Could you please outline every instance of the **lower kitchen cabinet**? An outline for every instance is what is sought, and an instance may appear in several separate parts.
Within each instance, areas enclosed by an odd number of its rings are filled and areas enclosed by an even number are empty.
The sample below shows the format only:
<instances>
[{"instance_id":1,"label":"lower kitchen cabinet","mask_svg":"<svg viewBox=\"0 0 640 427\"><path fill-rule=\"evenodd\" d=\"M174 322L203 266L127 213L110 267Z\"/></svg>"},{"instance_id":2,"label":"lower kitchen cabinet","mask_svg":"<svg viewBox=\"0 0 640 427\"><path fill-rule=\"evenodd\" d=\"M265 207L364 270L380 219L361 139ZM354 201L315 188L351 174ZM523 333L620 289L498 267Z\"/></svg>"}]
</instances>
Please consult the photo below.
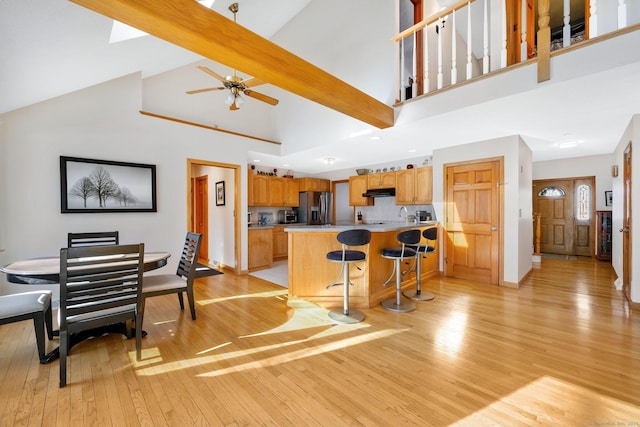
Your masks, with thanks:
<instances>
[{"instance_id":1,"label":"lower kitchen cabinet","mask_svg":"<svg viewBox=\"0 0 640 427\"><path fill-rule=\"evenodd\" d=\"M264 228L257 227L248 229L248 267L249 271L252 271L271 267L273 260L273 228Z\"/></svg>"},{"instance_id":2,"label":"lower kitchen cabinet","mask_svg":"<svg viewBox=\"0 0 640 427\"><path fill-rule=\"evenodd\" d=\"M274 226L273 231L273 259L276 260L286 259L288 256L288 241L287 234L284 230L284 226Z\"/></svg>"}]
</instances>

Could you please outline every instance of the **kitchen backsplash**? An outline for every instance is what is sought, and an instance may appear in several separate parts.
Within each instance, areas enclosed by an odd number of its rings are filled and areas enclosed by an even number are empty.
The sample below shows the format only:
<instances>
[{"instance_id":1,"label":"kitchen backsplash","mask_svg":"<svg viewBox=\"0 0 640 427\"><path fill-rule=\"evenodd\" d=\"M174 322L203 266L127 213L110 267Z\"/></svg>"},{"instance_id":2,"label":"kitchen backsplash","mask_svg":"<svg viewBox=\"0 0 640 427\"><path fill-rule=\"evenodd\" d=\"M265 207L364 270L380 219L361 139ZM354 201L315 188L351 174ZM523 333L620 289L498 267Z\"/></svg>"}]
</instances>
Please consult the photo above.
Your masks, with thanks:
<instances>
[{"instance_id":1,"label":"kitchen backsplash","mask_svg":"<svg viewBox=\"0 0 640 427\"><path fill-rule=\"evenodd\" d=\"M359 211L362 213L364 222L367 223L397 221L405 221L404 212L399 216L400 210L402 206L395 204L395 197L379 197L375 199L375 206L365 206L357 207L356 212ZM432 220L437 221L435 211L432 205L407 205L407 215L415 215L416 210L425 210L431 213Z\"/></svg>"}]
</instances>

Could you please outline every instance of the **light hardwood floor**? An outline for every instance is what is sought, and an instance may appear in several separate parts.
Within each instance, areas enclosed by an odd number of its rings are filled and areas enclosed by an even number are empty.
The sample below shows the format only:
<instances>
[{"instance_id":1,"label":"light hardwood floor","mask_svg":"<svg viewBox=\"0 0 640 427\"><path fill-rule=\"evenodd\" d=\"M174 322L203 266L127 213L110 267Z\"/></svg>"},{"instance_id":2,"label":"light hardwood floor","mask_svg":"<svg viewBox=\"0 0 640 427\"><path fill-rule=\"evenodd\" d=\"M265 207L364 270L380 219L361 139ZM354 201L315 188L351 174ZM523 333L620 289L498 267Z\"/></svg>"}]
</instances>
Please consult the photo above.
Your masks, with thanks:
<instances>
[{"instance_id":1,"label":"light hardwood floor","mask_svg":"<svg viewBox=\"0 0 640 427\"><path fill-rule=\"evenodd\" d=\"M151 299L147 302L142 362L135 363L135 342L116 335L103 336L74 346L69 356L70 381L65 389L58 389L58 361L45 365L38 364L32 322L0 326L0 425L117 426L252 425L330 426L353 425L384 426L415 425L552 425L571 426L616 425L631 426L640 424L640 315L629 311L619 292L613 288L614 274L609 264L598 261L543 259L542 267L533 269L518 291L453 279L430 280L424 287L436 295L435 300L419 303L416 311L397 315L377 307L367 310L365 322L355 325L334 325L327 319L326 310L315 306L287 307L287 290L254 277L226 274L197 280L197 321L180 311L175 294ZM49 350L58 343L48 342Z\"/></svg>"}]
</instances>

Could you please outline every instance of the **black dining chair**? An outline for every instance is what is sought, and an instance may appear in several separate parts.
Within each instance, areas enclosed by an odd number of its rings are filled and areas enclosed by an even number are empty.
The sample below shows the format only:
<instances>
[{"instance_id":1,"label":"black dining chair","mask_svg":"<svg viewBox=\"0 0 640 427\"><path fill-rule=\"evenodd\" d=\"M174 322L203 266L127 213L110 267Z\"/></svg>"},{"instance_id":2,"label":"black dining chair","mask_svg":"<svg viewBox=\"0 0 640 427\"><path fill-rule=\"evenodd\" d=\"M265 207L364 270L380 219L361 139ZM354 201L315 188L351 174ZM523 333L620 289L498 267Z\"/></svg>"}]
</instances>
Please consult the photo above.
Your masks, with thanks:
<instances>
[{"instance_id":1,"label":"black dining chair","mask_svg":"<svg viewBox=\"0 0 640 427\"><path fill-rule=\"evenodd\" d=\"M112 231L110 232L96 232L74 233L68 233L68 240L67 247L71 248L72 247L97 246L102 245L119 245L119 231Z\"/></svg>"},{"instance_id":2,"label":"black dining chair","mask_svg":"<svg viewBox=\"0 0 640 427\"><path fill-rule=\"evenodd\" d=\"M51 298L52 292L48 290L38 290L0 296L0 325L31 319L33 319L37 347L39 358L41 363L45 363L45 339L44 330L46 324L47 335L49 340L53 340Z\"/></svg>"},{"instance_id":3,"label":"black dining chair","mask_svg":"<svg viewBox=\"0 0 640 427\"><path fill-rule=\"evenodd\" d=\"M196 320L195 303L193 285L196 275L197 265L202 235L197 233L187 232L184 243L180 260L175 274L151 275L146 276L143 283L140 314L143 319L144 314L146 299L155 296L177 293L181 310L184 310L184 306L183 293L186 292L189 304L192 319Z\"/></svg>"},{"instance_id":4,"label":"black dining chair","mask_svg":"<svg viewBox=\"0 0 640 427\"><path fill-rule=\"evenodd\" d=\"M67 358L70 347L72 335L120 323L126 323L128 337L132 336L132 325L135 321L136 361L141 359L142 318L138 314L138 307L140 303L143 275L144 243L129 245L93 246L74 248L63 248L60 252L60 302L59 317L60 387L64 387L66 383Z\"/></svg>"}]
</instances>

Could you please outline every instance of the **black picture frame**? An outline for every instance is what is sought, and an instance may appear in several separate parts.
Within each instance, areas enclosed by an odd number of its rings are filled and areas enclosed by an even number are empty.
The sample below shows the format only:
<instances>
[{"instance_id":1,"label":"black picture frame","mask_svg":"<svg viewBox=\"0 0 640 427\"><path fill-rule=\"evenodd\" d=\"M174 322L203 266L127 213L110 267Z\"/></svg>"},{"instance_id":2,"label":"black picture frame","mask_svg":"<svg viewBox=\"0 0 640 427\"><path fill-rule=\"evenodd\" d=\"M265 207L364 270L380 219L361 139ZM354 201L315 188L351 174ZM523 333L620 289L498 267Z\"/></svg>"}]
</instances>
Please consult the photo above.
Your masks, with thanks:
<instances>
[{"instance_id":1,"label":"black picture frame","mask_svg":"<svg viewBox=\"0 0 640 427\"><path fill-rule=\"evenodd\" d=\"M220 181L215 183L216 199L216 206L224 206L225 204L225 183L224 181Z\"/></svg>"},{"instance_id":2,"label":"black picture frame","mask_svg":"<svg viewBox=\"0 0 640 427\"><path fill-rule=\"evenodd\" d=\"M61 213L94 213L117 212L157 212L156 183L156 165L83 158L60 156L60 179Z\"/></svg>"},{"instance_id":3,"label":"black picture frame","mask_svg":"<svg viewBox=\"0 0 640 427\"><path fill-rule=\"evenodd\" d=\"M612 206L612 191L605 191L605 206Z\"/></svg>"}]
</instances>

